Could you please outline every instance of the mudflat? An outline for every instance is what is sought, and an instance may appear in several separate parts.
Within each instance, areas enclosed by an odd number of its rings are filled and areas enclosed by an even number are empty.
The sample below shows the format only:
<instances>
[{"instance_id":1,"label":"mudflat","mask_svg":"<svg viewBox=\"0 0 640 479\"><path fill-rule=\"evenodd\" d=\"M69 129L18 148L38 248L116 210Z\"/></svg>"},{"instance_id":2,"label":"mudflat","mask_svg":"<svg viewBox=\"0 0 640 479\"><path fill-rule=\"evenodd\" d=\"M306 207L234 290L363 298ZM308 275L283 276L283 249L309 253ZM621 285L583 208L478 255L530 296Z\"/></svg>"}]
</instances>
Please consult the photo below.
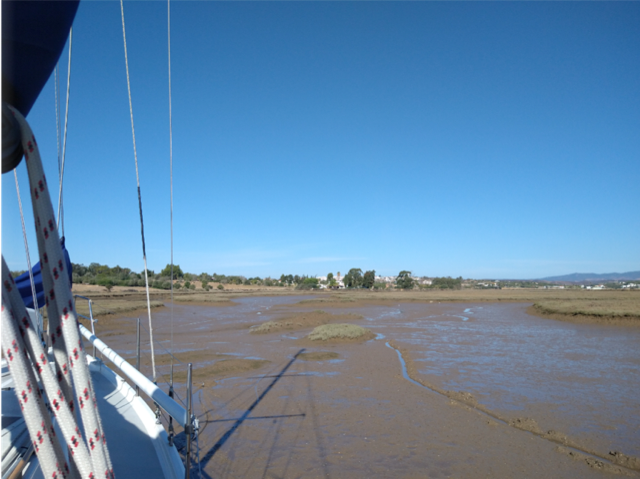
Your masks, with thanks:
<instances>
[{"instance_id":1,"label":"mudflat","mask_svg":"<svg viewBox=\"0 0 640 479\"><path fill-rule=\"evenodd\" d=\"M530 314L548 318L575 322L640 325L640 290L631 290L531 289L523 288L506 289L419 290L404 291L395 289L381 290L327 290L301 291L288 287L265 287L261 286L227 285L224 290L213 289L209 291L198 289L192 291L174 290L173 303L207 306L233 306L236 298L257 296L261 297L304 296L303 305L317 308L342 306L356 308L368 305L386 305L399 302L444 303L513 302L530 303ZM93 299L96 313L104 316L143 311L146 307L146 293L143 287L114 287L110 292L100 286L79 284L73 286L73 292ZM159 308L171 300L171 292L164 290L150 289L151 308ZM78 310L83 314L89 313L86 302L78 301Z\"/></svg>"},{"instance_id":2,"label":"mudflat","mask_svg":"<svg viewBox=\"0 0 640 479\"><path fill-rule=\"evenodd\" d=\"M230 297L233 306L176 305L153 310L155 340L174 353L177 382L183 377L187 361L194 362L194 403L201 426L199 440L201 477L470 477L550 477L583 478L617 476L640 477L640 413L637 398L640 394L640 327L622 324L578 324L533 316L526 312L532 301L518 302L518 293L498 301L453 302L434 295L426 298L400 292L384 297L327 294ZM135 323L129 317L113 315L97 325L98 336L107 336L108 344L132 359L135 352ZM316 325L348 322L368 329L374 334L355 341L310 341L306 337ZM167 352L156 346L158 382L168 381L169 369ZM143 372L151 375L148 340L144 341ZM250 332L268 323L277 324L258 334ZM177 393L184 399L185 385L177 384Z\"/></svg>"}]
</instances>

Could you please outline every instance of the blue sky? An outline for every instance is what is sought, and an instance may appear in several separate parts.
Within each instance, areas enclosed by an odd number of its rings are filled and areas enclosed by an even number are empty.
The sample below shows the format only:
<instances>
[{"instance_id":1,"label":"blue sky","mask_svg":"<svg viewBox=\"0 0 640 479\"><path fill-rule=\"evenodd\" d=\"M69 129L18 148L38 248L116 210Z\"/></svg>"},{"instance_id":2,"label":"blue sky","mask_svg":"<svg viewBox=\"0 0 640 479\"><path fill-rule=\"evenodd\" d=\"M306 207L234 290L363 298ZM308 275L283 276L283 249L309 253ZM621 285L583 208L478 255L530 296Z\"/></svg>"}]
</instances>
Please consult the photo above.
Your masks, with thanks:
<instances>
[{"instance_id":1,"label":"blue sky","mask_svg":"<svg viewBox=\"0 0 640 479\"><path fill-rule=\"evenodd\" d=\"M174 261L187 271L279 277L283 273L321 275L357 267L389 276L405 268L417 275L487 278L532 278L576 272L620 272L640 269L640 187L640 2L195 2L177 1L172 4L172 70L174 170ZM143 264L119 2L81 2L74 25L71 88L65 182L65 231L72 262L127 266L139 272ZM169 196L169 139L166 2L125 2L128 48L149 268L157 271L170 261ZM28 117L40 144L50 185L57 183L54 87L51 79ZM13 175L2 175L2 251L12 270L26 266ZM33 258L36 246L29 206L25 208ZM19 166L23 202L28 205L26 174ZM61 59L61 79L66 80L66 49Z\"/></svg>"}]
</instances>

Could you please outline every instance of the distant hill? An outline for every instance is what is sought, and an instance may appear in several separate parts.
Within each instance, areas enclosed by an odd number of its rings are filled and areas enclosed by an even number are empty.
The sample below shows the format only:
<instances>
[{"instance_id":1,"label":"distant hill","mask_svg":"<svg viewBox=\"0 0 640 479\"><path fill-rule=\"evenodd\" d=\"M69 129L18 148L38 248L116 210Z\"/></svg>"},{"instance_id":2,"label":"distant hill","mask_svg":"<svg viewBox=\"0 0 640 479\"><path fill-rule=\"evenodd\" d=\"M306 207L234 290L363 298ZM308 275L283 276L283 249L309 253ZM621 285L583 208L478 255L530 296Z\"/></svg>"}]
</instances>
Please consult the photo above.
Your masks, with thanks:
<instances>
[{"instance_id":1,"label":"distant hill","mask_svg":"<svg viewBox=\"0 0 640 479\"><path fill-rule=\"evenodd\" d=\"M590 273L575 273L567 275L542 278L541 280L546 281L569 282L593 282L616 281L621 281L640 280L640 271L631 271L633 272L619 273L608 273L604 274Z\"/></svg>"}]
</instances>

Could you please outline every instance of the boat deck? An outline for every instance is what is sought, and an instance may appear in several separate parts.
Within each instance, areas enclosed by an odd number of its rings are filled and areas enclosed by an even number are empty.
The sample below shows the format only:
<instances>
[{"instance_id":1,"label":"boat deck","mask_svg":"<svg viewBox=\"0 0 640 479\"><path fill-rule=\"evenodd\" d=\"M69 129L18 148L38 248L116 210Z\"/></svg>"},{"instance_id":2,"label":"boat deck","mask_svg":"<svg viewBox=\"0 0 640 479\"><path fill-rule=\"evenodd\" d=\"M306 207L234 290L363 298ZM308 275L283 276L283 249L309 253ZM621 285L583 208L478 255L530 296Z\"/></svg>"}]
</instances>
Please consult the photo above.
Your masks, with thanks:
<instances>
[{"instance_id":1,"label":"boat deck","mask_svg":"<svg viewBox=\"0 0 640 479\"><path fill-rule=\"evenodd\" d=\"M101 418L116 478L129 478L152 477L177 478L184 477L184 467L176 448L168 446L168 437L161 424L156 424L155 416L146 404L127 383L99 360L89 357L89 364ZM2 475L20 453L26 451L30 443L18 401L13 390L13 381L3 359L2 366ZM35 455L33 455L23 477L37 479L43 476Z\"/></svg>"}]
</instances>

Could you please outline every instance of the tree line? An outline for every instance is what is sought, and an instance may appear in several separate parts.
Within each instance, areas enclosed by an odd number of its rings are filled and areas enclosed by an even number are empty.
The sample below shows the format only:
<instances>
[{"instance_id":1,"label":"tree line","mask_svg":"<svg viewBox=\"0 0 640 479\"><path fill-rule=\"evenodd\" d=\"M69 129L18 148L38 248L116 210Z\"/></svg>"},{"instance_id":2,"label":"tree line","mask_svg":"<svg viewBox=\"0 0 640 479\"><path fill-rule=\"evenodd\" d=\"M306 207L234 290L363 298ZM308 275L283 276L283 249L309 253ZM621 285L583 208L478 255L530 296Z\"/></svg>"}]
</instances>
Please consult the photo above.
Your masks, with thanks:
<instances>
[{"instance_id":1,"label":"tree line","mask_svg":"<svg viewBox=\"0 0 640 479\"><path fill-rule=\"evenodd\" d=\"M211 283L218 283L217 287L224 290L224 285L251 285L291 287L302 290L319 288L321 284L329 288L338 288L338 282L333 273L328 273L326 279L321 281L317 278L304 275L282 274L279 279L268 277L247 277L240 275L209 274L205 272L198 274L183 272L180 265L168 265L158 273L152 270L148 270L149 287L167 290L171 288L171 278L175 289L196 289L196 282L200 282L200 286L204 291L212 289ZM364 271L360 268L351 268L342 279L345 288L384 289L394 286L398 289L409 290L417 287L439 289L461 289L462 278L443 277L433 279L431 285L418 284L411 275L411 271L405 270L400 271L393 286L381 281L376 281L376 270ZM87 266L82 264L72 263L72 279L74 284L84 284L101 285L110 290L113 286L128 286L132 287L145 285L144 271L138 273L129 268L117 266L111 267L94 262ZM12 272L15 278L21 272Z\"/></svg>"},{"instance_id":2,"label":"tree line","mask_svg":"<svg viewBox=\"0 0 640 479\"><path fill-rule=\"evenodd\" d=\"M270 278L251 277L249 278L239 275L210 274L205 272L198 274L183 272L180 265L168 265L158 273L153 270L148 270L149 287L167 290L171 288L171 281L173 277L174 289L196 289L196 281L200 282L202 289L207 290L213 289L210 283L218 283L218 288L223 289L225 285L245 285L284 286L278 280ZM138 273L128 268L124 268L119 266L111 267L97 263L92 263L88 266L72 263L72 281L76 284L88 284L105 286L109 290L114 286L145 286L144 271ZM23 272L14 272L14 276Z\"/></svg>"}]
</instances>

